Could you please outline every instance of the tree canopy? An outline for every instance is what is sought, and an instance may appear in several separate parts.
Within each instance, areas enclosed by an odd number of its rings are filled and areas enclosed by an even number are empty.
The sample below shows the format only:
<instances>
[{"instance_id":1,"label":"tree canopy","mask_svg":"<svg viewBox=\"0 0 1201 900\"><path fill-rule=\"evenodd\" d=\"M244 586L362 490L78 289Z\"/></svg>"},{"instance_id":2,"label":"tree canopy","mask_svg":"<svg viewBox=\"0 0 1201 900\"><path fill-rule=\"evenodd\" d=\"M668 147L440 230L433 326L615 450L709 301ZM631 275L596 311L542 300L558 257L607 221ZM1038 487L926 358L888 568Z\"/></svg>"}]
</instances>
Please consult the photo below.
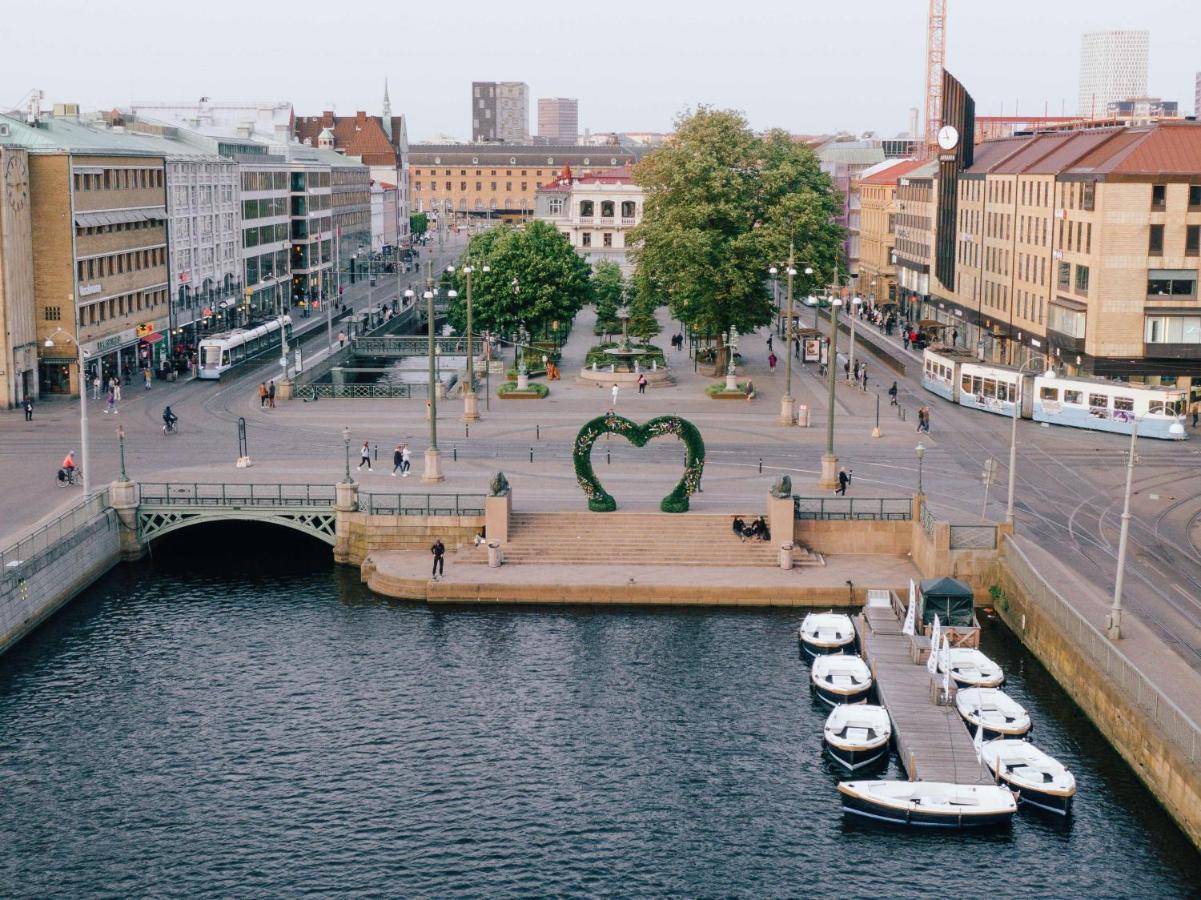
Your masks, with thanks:
<instances>
[{"instance_id":1,"label":"tree canopy","mask_svg":"<svg viewBox=\"0 0 1201 900\"><path fill-rule=\"evenodd\" d=\"M772 306L767 269L787 261L790 243L794 245L798 271L811 264L815 284L828 281L842 255L843 230L833 219L840 210L840 199L812 150L778 130L757 137L739 112L703 107L678 119L674 140L645 157L635 168L634 178L647 191L643 219L627 240L636 265L636 281L654 295L666 297L672 314L703 334L715 335L727 332L731 326L746 331L771 322ZM809 288L802 277L798 290Z\"/></svg>"},{"instance_id":2,"label":"tree canopy","mask_svg":"<svg viewBox=\"0 0 1201 900\"><path fill-rule=\"evenodd\" d=\"M521 228L499 227L480 232L472 237L461 260L476 267L473 277L473 317L476 329L512 334L521 322L532 333L543 330L544 326L556 320L567 322L592 298L589 265L575 253L564 235L547 223L533 220ZM460 265L454 274L455 287L459 295L449 308L449 321L457 330L465 327L466 277ZM481 270L486 264L490 270L487 274Z\"/></svg>"},{"instance_id":3,"label":"tree canopy","mask_svg":"<svg viewBox=\"0 0 1201 900\"><path fill-rule=\"evenodd\" d=\"M597 318L596 331L600 333L611 333L621 328L615 314L624 301L625 282L620 266L612 260L604 260L596 263L592 276L594 300Z\"/></svg>"},{"instance_id":4,"label":"tree canopy","mask_svg":"<svg viewBox=\"0 0 1201 900\"><path fill-rule=\"evenodd\" d=\"M410 226L410 232L415 236L419 236L425 233L428 228L428 215L423 212L411 213L409 218Z\"/></svg>"}]
</instances>

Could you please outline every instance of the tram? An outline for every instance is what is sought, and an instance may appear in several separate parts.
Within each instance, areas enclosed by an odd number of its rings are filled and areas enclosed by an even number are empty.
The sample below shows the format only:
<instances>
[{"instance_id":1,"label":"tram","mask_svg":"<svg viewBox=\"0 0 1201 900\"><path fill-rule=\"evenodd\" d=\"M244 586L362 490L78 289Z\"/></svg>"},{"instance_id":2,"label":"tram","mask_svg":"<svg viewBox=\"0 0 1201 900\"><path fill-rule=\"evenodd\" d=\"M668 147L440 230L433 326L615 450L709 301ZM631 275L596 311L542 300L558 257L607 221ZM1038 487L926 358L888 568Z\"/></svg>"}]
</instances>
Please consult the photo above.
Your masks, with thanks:
<instances>
[{"instance_id":1,"label":"tram","mask_svg":"<svg viewBox=\"0 0 1201 900\"><path fill-rule=\"evenodd\" d=\"M289 340L292 336L292 322L290 316L282 316L255 327L247 329L237 329L205 337L199 344L199 379L215 380L241 362L278 347L280 343L279 331L282 325Z\"/></svg>"},{"instance_id":2,"label":"tram","mask_svg":"<svg viewBox=\"0 0 1201 900\"><path fill-rule=\"evenodd\" d=\"M1017 406L1021 418L1069 427L1128 434L1137 420L1138 436L1171 440L1188 439L1183 419L1188 406L1185 390L1087 378L1020 372L1012 367L982 363L966 351L939 347L925 349L923 356L922 384L928 390L961 406L1012 417Z\"/></svg>"}]
</instances>

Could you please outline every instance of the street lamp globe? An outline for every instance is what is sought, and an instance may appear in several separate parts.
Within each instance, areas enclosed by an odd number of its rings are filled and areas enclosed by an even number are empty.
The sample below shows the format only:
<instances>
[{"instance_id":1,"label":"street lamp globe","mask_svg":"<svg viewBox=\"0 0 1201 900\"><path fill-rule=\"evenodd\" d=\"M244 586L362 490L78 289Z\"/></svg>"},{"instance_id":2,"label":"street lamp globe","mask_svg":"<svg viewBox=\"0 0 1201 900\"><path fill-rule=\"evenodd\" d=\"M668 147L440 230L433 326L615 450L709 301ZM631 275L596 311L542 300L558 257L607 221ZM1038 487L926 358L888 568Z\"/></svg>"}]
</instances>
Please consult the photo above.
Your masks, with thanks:
<instances>
[{"instance_id":1,"label":"street lamp globe","mask_svg":"<svg viewBox=\"0 0 1201 900\"><path fill-rule=\"evenodd\" d=\"M488 273L491 271L490 266L486 265L482 265L481 272L484 273Z\"/></svg>"},{"instance_id":2,"label":"street lamp globe","mask_svg":"<svg viewBox=\"0 0 1201 900\"><path fill-rule=\"evenodd\" d=\"M806 266L803 273L807 276L812 276L814 273L814 269L810 266Z\"/></svg>"},{"instance_id":3,"label":"street lamp globe","mask_svg":"<svg viewBox=\"0 0 1201 900\"><path fill-rule=\"evenodd\" d=\"M454 288L448 290L447 294L448 298L452 300L458 297L458 293Z\"/></svg>"},{"instance_id":4,"label":"street lamp globe","mask_svg":"<svg viewBox=\"0 0 1201 900\"><path fill-rule=\"evenodd\" d=\"M915 454L918 460L924 459L925 448L923 444L919 443L915 448Z\"/></svg>"},{"instance_id":5,"label":"street lamp globe","mask_svg":"<svg viewBox=\"0 0 1201 900\"><path fill-rule=\"evenodd\" d=\"M777 276L778 272L777 267L773 266L769 268L769 275L773 277Z\"/></svg>"}]
</instances>

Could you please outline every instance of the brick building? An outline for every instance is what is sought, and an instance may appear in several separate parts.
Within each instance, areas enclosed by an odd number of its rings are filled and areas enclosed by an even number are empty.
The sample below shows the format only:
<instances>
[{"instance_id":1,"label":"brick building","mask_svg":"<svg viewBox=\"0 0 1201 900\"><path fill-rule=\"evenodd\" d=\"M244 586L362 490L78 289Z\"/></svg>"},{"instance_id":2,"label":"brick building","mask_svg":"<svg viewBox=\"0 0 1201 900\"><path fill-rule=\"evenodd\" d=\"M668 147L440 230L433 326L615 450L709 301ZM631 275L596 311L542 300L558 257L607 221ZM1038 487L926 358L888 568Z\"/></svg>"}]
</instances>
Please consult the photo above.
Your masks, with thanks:
<instances>
[{"instance_id":1,"label":"brick building","mask_svg":"<svg viewBox=\"0 0 1201 900\"><path fill-rule=\"evenodd\" d=\"M881 304L895 301L897 292L895 247L897 218L899 213L898 188L900 179L920 168L924 163L916 160L902 160L861 178L859 182L860 209L859 289L861 294L872 302Z\"/></svg>"},{"instance_id":2,"label":"brick building","mask_svg":"<svg viewBox=\"0 0 1201 900\"><path fill-rule=\"evenodd\" d=\"M20 148L0 146L0 384L3 392L0 396L0 408L13 408L27 398L38 398L38 359L33 280L33 257L29 183L29 164L27 152Z\"/></svg>"}]
</instances>

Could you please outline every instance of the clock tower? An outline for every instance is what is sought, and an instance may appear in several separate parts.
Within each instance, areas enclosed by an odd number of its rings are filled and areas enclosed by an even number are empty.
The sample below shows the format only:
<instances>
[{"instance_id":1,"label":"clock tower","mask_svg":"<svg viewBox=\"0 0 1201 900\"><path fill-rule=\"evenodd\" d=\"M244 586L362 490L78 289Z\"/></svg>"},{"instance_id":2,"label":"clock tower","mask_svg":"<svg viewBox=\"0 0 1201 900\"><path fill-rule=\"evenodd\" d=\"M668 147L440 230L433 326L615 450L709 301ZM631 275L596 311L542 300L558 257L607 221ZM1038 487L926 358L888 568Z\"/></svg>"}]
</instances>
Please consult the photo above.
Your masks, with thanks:
<instances>
[{"instance_id":1,"label":"clock tower","mask_svg":"<svg viewBox=\"0 0 1201 900\"><path fill-rule=\"evenodd\" d=\"M0 409L17 407L26 399L38 399L38 368L37 331L34 300L29 166L28 155L24 149L0 146Z\"/></svg>"}]
</instances>

